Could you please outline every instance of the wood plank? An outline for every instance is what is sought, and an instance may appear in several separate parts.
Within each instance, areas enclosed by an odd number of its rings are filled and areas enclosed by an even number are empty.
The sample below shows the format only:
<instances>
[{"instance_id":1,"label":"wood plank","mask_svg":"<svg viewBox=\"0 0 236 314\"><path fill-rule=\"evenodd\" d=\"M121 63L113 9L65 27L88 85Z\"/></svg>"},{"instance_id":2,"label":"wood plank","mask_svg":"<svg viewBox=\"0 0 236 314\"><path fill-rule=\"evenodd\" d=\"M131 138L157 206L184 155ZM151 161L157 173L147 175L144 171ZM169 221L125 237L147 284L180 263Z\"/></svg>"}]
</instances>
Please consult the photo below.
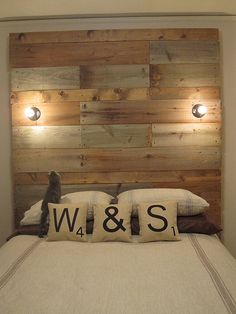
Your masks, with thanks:
<instances>
[{"instance_id":1,"label":"wood plank","mask_svg":"<svg viewBox=\"0 0 236 314\"><path fill-rule=\"evenodd\" d=\"M152 123L177 123L192 122L196 123L203 122L219 122L221 118L220 112L221 110L219 101L204 100L203 104L207 106L208 112L203 118L199 119L195 118L192 114L192 108L196 102L192 100L159 100L155 101L139 101L99 102L81 102L81 117L80 124L118 124L141 123L145 124Z\"/></svg>"},{"instance_id":2,"label":"wood plank","mask_svg":"<svg viewBox=\"0 0 236 314\"><path fill-rule=\"evenodd\" d=\"M150 148L136 148L114 149L37 149L18 149L13 152L14 172L47 172L54 169L60 172L102 172L109 171L113 172L122 171L148 171L171 170L186 170L209 169L216 169L220 168L220 148L212 146L192 147L190 146L175 147L174 151L172 147Z\"/></svg>"},{"instance_id":3,"label":"wood plank","mask_svg":"<svg viewBox=\"0 0 236 314\"><path fill-rule=\"evenodd\" d=\"M215 41L150 41L150 64L159 64L182 63L219 63L219 43Z\"/></svg>"},{"instance_id":4,"label":"wood plank","mask_svg":"<svg viewBox=\"0 0 236 314\"><path fill-rule=\"evenodd\" d=\"M62 184L66 185L69 184L77 184L120 183L159 183L164 185L166 183L175 183L179 182L180 184L194 182L220 182L221 178L220 170L211 169L213 170L193 170L173 171L158 171L144 172L140 171L134 172L95 172L84 173L74 172L73 173L67 172L60 172ZM14 180L15 184L20 185L33 185L48 184L48 172L33 172L29 173L14 173Z\"/></svg>"},{"instance_id":5,"label":"wood plank","mask_svg":"<svg viewBox=\"0 0 236 314\"><path fill-rule=\"evenodd\" d=\"M20 68L11 70L11 90L14 91L34 90L57 89L80 89L80 67L42 67L40 68Z\"/></svg>"},{"instance_id":6,"label":"wood plank","mask_svg":"<svg viewBox=\"0 0 236 314\"><path fill-rule=\"evenodd\" d=\"M88 42L111 41L126 41L149 40L211 40L218 40L219 35L217 29L209 28L177 28L173 29L127 29L99 30L91 30L69 31L38 32L18 33L14 33L10 34L10 45L21 44L50 43L77 42Z\"/></svg>"},{"instance_id":7,"label":"wood plank","mask_svg":"<svg viewBox=\"0 0 236 314\"><path fill-rule=\"evenodd\" d=\"M145 41L123 41L121 42L107 42L85 43L62 43L36 44L12 45L10 51L10 64L11 68L34 67L74 66L83 65L125 64L149 64L149 42Z\"/></svg>"},{"instance_id":8,"label":"wood plank","mask_svg":"<svg viewBox=\"0 0 236 314\"><path fill-rule=\"evenodd\" d=\"M160 88L156 87L152 87L151 89L150 87L150 99L156 100L181 99L196 99L200 102L201 99L220 99L220 88L218 87L196 87L198 88L190 87L164 87Z\"/></svg>"},{"instance_id":9,"label":"wood plank","mask_svg":"<svg viewBox=\"0 0 236 314\"><path fill-rule=\"evenodd\" d=\"M190 87L213 86L220 86L220 72L218 64L170 64L164 64L160 65L150 65L150 73L151 87Z\"/></svg>"},{"instance_id":10,"label":"wood plank","mask_svg":"<svg viewBox=\"0 0 236 314\"><path fill-rule=\"evenodd\" d=\"M103 89L91 89L69 90L57 90L29 91L11 92L11 104L22 103L30 103L34 104L39 103L43 103L73 101L108 101L115 100L113 101L124 100L147 100L154 99L152 100L185 99L198 99L199 101L202 99L220 99L220 87L209 87L191 88L187 87L169 88L158 88L154 87L152 88L125 88Z\"/></svg>"},{"instance_id":11,"label":"wood plank","mask_svg":"<svg viewBox=\"0 0 236 314\"><path fill-rule=\"evenodd\" d=\"M81 141L81 126L24 126L22 127L13 127L12 132L12 140L13 148L79 148L82 146Z\"/></svg>"},{"instance_id":12,"label":"wood plank","mask_svg":"<svg viewBox=\"0 0 236 314\"><path fill-rule=\"evenodd\" d=\"M145 147L150 146L150 139L151 125L145 124L129 124L125 125L86 125L82 126L81 132L82 136L82 146L85 148L96 148L128 147Z\"/></svg>"},{"instance_id":13,"label":"wood plank","mask_svg":"<svg viewBox=\"0 0 236 314\"><path fill-rule=\"evenodd\" d=\"M173 146L171 147L180 146L189 146L193 145L204 146L216 146L221 144L221 127L219 123L183 123L162 123L158 124L152 124L152 146L154 147Z\"/></svg>"},{"instance_id":14,"label":"wood plank","mask_svg":"<svg viewBox=\"0 0 236 314\"><path fill-rule=\"evenodd\" d=\"M81 66L81 88L99 88L126 88L149 87L150 84L149 79L149 65L136 65L131 64L127 65L115 65L93 66Z\"/></svg>"},{"instance_id":15,"label":"wood plank","mask_svg":"<svg viewBox=\"0 0 236 314\"><path fill-rule=\"evenodd\" d=\"M26 103L22 104L16 104L12 105L12 126L48 126L71 125L76 125L80 124L80 102L65 102L63 103L49 103L37 104L37 108L41 111L41 117L36 121L32 121L28 119L25 115L25 109L32 105Z\"/></svg>"}]
</instances>

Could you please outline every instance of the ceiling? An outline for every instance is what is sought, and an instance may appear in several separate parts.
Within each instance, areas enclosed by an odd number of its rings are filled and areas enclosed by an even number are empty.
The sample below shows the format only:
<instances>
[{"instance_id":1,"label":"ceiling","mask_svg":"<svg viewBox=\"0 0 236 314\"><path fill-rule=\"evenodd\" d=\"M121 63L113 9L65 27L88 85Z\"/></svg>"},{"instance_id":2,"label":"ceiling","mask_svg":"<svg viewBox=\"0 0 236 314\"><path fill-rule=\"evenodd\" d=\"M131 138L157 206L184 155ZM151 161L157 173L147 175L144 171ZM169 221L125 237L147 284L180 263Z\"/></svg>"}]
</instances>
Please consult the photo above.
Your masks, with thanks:
<instances>
[{"instance_id":1,"label":"ceiling","mask_svg":"<svg viewBox=\"0 0 236 314\"><path fill-rule=\"evenodd\" d=\"M58 16L63 17L71 16L96 15L107 15L126 14L130 15L134 14L144 14L166 15L236 15L236 0L206 0L202 1L188 0L85 0L34 0L10 0L6 1L2 0L0 14L0 20L28 19L29 18L50 17L50 18Z\"/></svg>"}]
</instances>

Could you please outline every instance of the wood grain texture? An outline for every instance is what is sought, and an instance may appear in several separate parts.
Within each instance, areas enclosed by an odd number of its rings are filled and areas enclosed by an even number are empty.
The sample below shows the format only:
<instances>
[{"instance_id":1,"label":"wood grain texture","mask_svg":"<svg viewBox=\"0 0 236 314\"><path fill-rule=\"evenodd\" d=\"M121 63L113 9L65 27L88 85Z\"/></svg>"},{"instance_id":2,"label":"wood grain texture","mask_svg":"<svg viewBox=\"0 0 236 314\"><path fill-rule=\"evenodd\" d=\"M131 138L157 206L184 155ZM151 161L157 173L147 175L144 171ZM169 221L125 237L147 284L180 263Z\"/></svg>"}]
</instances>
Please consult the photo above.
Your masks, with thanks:
<instances>
[{"instance_id":1,"label":"wood grain texture","mask_svg":"<svg viewBox=\"0 0 236 314\"><path fill-rule=\"evenodd\" d=\"M213 86L220 86L220 79L219 64L162 64L160 65L150 65L150 73L151 87L190 87Z\"/></svg>"},{"instance_id":2,"label":"wood grain texture","mask_svg":"<svg viewBox=\"0 0 236 314\"><path fill-rule=\"evenodd\" d=\"M13 127L12 132L13 132L12 137L12 142L13 148L78 148L82 147L81 140L81 126L66 126L33 126Z\"/></svg>"},{"instance_id":3,"label":"wood grain texture","mask_svg":"<svg viewBox=\"0 0 236 314\"><path fill-rule=\"evenodd\" d=\"M12 68L35 67L48 67L67 66L90 65L121 64L149 64L149 41L124 41L120 42L116 42L76 43L46 43L42 45L40 44L12 45L10 51L10 65Z\"/></svg>"},{"instance_id":4,"label":"wood grain texture","mask_svg":"<svg viewBox=\"0 0 236 314\"><path fill-rule=\"evenodd\" d=\"M204 105L206 105L208 109L207 115L200 119L195 118L192 114L192 108L196 102L192 100L161 100L157 101L141 101L97 102L81 102L81 117L80 124L118 124L141 123L171 123L182 122L180 123L193 122L197 123L204 122L218 122L221 118L221 110L219 101L204 101Z\"/></svg>"},{"instance_id":5,"label":"wood grain texture","mask_svg":"<svg viewBox=\"0 0 236 314\"><path fill-rule=\"evenodd\" d=\"M81 88L89 89L92 88L125 88L146 87L150 87L149 76L149 65L136 65L130 64L128 65L115 65L93 66L81 66Z\"/></svg>"},{"instance_id":6,"label":"wood grain texture","mask_svg":"<svg viewBox=\"0 0 236 314\"><path fill-rule=\"evenodd\" d=\"M70 125L76 125L80 124L80 102L66 102L64 103L49 103L37 104L37 106L41 112L41 116L39 120L35 121L29 120L25 115L25 109L32 106L26 103L22 104L16 104L12 105L12 126L37 126L35 125L43 126L47 126Z\"/></svg>"},{"instance_id":7,"label":"wood grain texture","mask_svg":"<svg viewBox=\"0 0 236 314\"><path fill-rule=\"evenodd\" d=\"M160 183L160 185L168 183L177 183L182 184L195 183L200 181L203 182L220 182L221 178L220 170L214 169L210 170L203 170L163 171L158 171L144 172L140 171L132 172L127 171L113 172L91 172L87 173L75 172L60 172L62 185L91 184L96 184L101 183L106 184L117 183ZM16 185L44 185L48 184L48 172L32 172L30 173L15 173L14 178Z\"/></svg>"},{"instance_id":8,"label":"wood grain texture","mask_svg":"<svg viewBox=\"0 0 236 314\"><path fill-rule=\"evenodd\" d=\"M152 146L154 147L173 146L171 147L180 146L216 146L221 144L221 128L220 123L197 123L199 124L191 123L162 123L158 124L152 124Z\"/></svg>"},{"instance_id":9,"label":"wood grain texture","mask_svg":"<svg viewBox=\"0 0 236 314\"><path fill-rule=\"evenodd\" d=\"M219 63L219 43L215 41L155 41L150 41L150 64L165 64L174 63L172 64L181 63Z\"/></svg>"},{"instance_id":10,"label":"wood grain texture","mask_svg":"<svg viewBox=\"0 0 236 314\"><path fill-rule=\"evenodd\" d=\"M164 100L173 99L171 100L180 99L196 99L199 101L205 99L220 99L220 87L209 87L191 88L187 87L167 88L162 88L155 87L151 88L125 88L103 89L91 89L69 90L57 90L29 91L11 92L11 104L24 103L34 104L39 103L43 103L73 101L107 101L130 100Z\"/></svg>"},{"instance_id":11,"label":"wood grain texture","mask_svg":"<svg viewBox=\"0 0 236 314\"><path fill-rule=\"evenodd\" d=\"M10 34L10 44L13 45L17 44L18 45L42 43L54 43L77 42L89 42L126 41L149 40L175 40L179 41L194 40L218 40L219 34L218 29L208 28L180 28L176 29L130 29L96 30L67 31L41 32L19 33Z\"/></svg>"},{"instance_id":12,"label":"wood grain texture","mask_svg":"<svg viewBox=\"0 0 236 314\"><path fill-rule=\"evenodd\" d=\"M186 170L209 169L219 169L220 165L220 146L198 147L186 146L171 148L173 147L147 148L102 149L19 149L15 150L13 155L14 167L14 172L46 172L50 169L56 169L60 172L104 172L104 170L113 172L120 171L146 171L171 170Z\"/></svg>"},{"instance_id":13,"label":"wood grain texture","mask_svg":"<svg viewBox=\"0 0 236 314\"><path fill-rule=\"evenodd\" d=\"M81 127L82 135L82 146L85 148L97 148L128 147L146 147L150 146L150 141L151 125L143 124L128 124L126 125L85 125Z\"/></svg>"}]
</instances>

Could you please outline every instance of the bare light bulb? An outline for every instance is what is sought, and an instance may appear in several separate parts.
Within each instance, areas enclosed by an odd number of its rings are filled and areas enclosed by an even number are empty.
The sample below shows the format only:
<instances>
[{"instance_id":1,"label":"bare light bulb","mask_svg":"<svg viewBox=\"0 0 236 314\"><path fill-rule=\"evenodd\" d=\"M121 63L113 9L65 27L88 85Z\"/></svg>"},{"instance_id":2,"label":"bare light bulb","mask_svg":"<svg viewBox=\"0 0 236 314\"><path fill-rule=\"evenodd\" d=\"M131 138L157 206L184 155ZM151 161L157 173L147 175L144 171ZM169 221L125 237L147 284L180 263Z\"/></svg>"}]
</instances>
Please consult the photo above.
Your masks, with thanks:
<instances>
[{"instance_id":1,"label":"bare light bulb","mask_svg":"<svg viewBox=\"0 0 236 314\"><path fill-rule=\"evenodd\" d=\"M207 112L207 107L201 104L198 104L194 105L192 109L192 113L195 117L200 118L204 116Z\"/></svg>"},{"instance_id":2,"label":"bare light bulb","mask_svg":"<svg viewBox=\"0 0 236 314\"><path fill-rule=\"evenodd\" d=\"M33 121L35 121L39 119L41 115L41 114L40 110L36 107L30 107L25 109L25 114L27 118Z\"/></svg>"}]
</instances>

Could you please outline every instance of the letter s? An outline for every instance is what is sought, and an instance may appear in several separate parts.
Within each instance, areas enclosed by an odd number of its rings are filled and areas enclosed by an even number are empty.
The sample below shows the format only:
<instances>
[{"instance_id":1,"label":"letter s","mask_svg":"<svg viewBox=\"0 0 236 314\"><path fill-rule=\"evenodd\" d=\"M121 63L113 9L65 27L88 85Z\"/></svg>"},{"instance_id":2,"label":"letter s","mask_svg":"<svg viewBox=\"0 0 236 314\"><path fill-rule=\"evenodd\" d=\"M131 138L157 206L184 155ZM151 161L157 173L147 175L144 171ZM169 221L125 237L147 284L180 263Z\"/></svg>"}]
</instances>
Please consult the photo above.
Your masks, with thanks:
<instances>
[{"instance_id":1,"label":"letter s","mask_svg":"<svg viewBox=\"0 0 236 314\"><path fill-rule=\"evenodd\" d=\"M151 212L152 208L158 207L162 209L164 211L167 209L164 206L160 205L153 205L148 208L147 212L149 215L149 216L160 219L163 221L164 225L162 228L158 229L159 228L155 228L150 224L148 224L149 229L153 231L154 232L161 232L165 230L168 226L168 222L166 218L160 215L155 214Z\"/></svg>"}]
</instances>

